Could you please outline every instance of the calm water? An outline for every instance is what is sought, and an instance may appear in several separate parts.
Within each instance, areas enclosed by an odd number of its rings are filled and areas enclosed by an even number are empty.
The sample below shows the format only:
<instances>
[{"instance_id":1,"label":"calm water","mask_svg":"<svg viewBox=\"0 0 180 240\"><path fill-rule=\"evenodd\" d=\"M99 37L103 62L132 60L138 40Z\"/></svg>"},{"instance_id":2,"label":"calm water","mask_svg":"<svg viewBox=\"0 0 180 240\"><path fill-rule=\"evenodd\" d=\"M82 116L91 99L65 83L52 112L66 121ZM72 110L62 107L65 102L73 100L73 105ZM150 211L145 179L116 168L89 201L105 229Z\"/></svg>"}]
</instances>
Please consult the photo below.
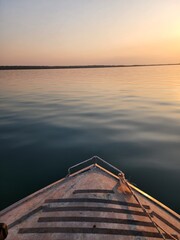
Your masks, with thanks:
<instances>
[{"instance_id":1,"label":"calm water","mask_svg":"<svg viewBox=\"0 0 180 240\"><path fill-rule=\"evenodd\" d=\"M180 196L179 191L180 173L180 66L169 66L167 67L150 67L128 68L57 70L40 70L0 71L0 166L1 171L0 178L0 208L2 209L29 194L66 175L69 166L93 156L97 155L123 170L130 181L173 209L179 212L180 206Z\"/></svg>"}]
</instances>

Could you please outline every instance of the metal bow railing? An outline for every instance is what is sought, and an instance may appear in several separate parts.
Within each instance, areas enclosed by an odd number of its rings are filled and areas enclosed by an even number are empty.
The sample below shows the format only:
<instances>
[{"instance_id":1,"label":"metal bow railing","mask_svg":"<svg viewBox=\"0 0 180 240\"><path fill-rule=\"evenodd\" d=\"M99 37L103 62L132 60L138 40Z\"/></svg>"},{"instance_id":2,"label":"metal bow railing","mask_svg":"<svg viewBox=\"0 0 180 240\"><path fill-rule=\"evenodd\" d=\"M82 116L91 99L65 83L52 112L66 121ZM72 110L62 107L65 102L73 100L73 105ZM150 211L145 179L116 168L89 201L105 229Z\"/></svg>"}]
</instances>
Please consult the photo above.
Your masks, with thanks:
<instances>
[{"instance_id":1,"label":"metal bow railing","mask_svg":"<svg viewBox=\"0 0 180 240\"><path fill-rule=\"evenodd\" d=\"M116 176L117 175L120 173L122 173L122 171L112 165L101 158L97 156L93 156L93 157L88 159L84 161L79 163L72 166L68 169L68 175L71 175L74 169L76 168L76 172L78 168L82 169L82 166L87 164L91 165L95 165L97 164L103 167L104 165L107 166L112 169L116 172Z\"/></svg>"}]
</instances>

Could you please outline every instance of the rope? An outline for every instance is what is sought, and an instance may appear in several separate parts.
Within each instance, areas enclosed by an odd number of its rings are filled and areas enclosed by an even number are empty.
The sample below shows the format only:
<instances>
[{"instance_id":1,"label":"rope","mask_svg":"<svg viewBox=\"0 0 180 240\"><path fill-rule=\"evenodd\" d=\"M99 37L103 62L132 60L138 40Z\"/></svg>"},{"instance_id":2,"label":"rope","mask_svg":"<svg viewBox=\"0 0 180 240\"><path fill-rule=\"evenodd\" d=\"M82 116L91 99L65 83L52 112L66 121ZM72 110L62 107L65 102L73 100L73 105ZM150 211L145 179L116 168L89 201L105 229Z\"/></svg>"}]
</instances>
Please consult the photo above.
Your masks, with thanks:
<instances>
[{"instance_id":1,"label":"rope","mask_svg":"<svg viewBox=\"0 0 180 240\"><path fill-rule=\"evenodd\" d=\"M141 203L140 201L132 189L132 188L129 184L127 180L126 181L125 176L123 172L122 172L118 174L120 181L127 186L130 191L136 200L139 204L142 209L147 215L157 230L164 240L166 240L166 239L163 233L162 232L162 231L172 238L172 239L177 240L179 239L177 239L165 230L154 221L151 216L144 207Z\"/></svg>"}]
</instances>

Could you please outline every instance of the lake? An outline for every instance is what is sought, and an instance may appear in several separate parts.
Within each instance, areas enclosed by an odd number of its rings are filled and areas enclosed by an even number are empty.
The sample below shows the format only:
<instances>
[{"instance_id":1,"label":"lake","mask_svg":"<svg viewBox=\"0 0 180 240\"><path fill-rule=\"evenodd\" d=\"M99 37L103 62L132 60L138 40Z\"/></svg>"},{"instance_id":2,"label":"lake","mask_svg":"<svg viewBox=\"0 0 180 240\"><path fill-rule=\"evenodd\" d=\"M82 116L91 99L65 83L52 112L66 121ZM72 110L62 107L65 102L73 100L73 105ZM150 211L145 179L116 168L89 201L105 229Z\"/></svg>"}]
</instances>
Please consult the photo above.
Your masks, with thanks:
<instances>
[{"instance_id":1,"label":"lake","mask_svg":"<svg viewBox=\"0 0 180 240\"><path fill-rule=\"evenodd\" d=\"M180 196L179 192L180 174L180 66L107 68L97 69L19 70L0 71L0 163L1 167L0 182L0 210L33 192L65 176L67 172L68 167L96 155L124 171L128 180L169 207L178 212L180 208Z\"/></svg>"}]
</instances>

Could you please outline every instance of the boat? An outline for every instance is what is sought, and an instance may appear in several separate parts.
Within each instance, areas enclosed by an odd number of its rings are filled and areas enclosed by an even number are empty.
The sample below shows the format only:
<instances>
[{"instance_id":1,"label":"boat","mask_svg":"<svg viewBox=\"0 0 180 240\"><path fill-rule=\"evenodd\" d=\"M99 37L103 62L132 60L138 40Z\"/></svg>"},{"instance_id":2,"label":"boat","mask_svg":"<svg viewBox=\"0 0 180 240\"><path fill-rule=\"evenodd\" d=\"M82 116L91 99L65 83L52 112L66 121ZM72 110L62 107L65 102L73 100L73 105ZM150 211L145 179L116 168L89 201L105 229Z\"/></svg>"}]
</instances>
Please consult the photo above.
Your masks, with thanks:
<instances>
[{"instance_id":1,"label":"boat","mask_svg":"<svg viewBox=\"0 0 180 240\"><path fill-rule=\"evenodd\" d=\"M98 239L103 240L112 239L110 240L123 239L143 240L152 239L179 239L180 235L180 215L169 208L135 186L127 181L123 172L101 158L95 156L69 168L67 176L13 204L0 212L0 219L3 239L12 240L29 240L33 239L38 240L73 240L86 239L91 240Z\"/></svg>"}]
</instances>

